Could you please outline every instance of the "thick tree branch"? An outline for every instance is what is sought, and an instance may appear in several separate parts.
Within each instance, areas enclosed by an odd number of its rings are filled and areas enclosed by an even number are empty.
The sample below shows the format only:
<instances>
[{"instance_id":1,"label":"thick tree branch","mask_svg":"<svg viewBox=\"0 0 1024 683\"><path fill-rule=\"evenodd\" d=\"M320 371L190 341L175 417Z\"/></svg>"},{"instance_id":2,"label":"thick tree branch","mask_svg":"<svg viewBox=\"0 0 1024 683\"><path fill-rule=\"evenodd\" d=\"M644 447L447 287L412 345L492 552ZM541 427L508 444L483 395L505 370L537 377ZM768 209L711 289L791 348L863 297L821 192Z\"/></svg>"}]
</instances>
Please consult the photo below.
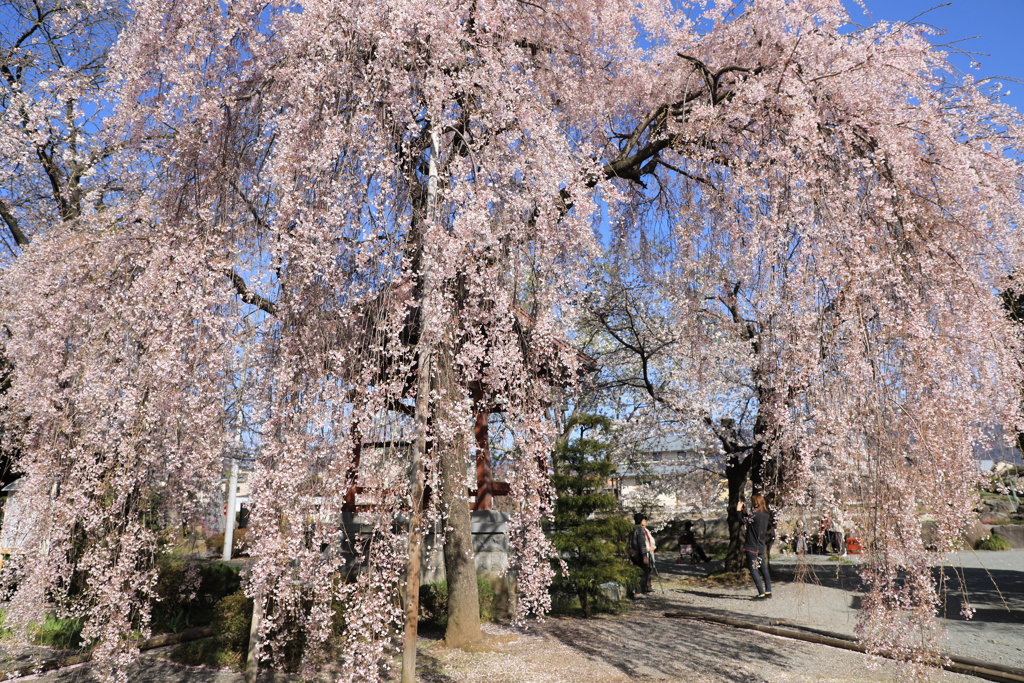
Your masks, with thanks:
<instances>
[{"instance_id":1,"label":"thick tree branch","mask_svg":"<svg viewBox=\"0 0 1024 683\"><path fill-rule=\"evenodd\" d=\"M236 271L232 270L228 274L232 283L239 295L242 301L258 308L271 315L277 315L278 311L276 304L270 300L257 293L251 291L244 280Z\"/></svg>"},{"instance_id":2,"label":"thick tree branch","mask_svg":"<svg viewBox=\"0 0 1024 683\"><path fill-rule=\"evenodd\" d=\"M16 244L20 247L24 248L31 242L20 228L19 222L4 202L0 199L0 216L10 231Z\"/></svg>"}]
</instances>

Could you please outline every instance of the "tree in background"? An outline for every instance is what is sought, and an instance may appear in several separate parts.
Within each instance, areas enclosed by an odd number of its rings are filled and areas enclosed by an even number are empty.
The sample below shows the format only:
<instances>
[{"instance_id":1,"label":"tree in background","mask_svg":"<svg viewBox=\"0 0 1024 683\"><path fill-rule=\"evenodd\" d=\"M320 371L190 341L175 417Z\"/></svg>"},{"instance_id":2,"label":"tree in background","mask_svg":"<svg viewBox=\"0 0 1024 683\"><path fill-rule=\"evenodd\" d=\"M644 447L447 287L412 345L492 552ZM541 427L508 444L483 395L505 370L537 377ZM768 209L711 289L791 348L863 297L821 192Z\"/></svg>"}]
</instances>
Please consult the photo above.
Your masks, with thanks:
<instances>
[{"instance_id":1,"label":"tree in background","mask_svg":"<svg viewBox=\"0 0 1024 683\"><path fill-rule=\"evenodd\" d=\"M727 520L730 539L725 561L726 571L744 571L743 528L735 505L749 493L765 493L773 508L783 502L780 464L787 458L769 457L767 432L771 427L771 415L761 409L773 388L763 375L770 362L764 358L763 333L774 321L758 309L758 293L741 280L731 281L724 265L719 268L714 286L671 248L671 235L643 234L643 247L635 235L618 234L587 311L586 325L591 334L604 339L599 356L607 385L622 390L620 400L630 399L633 409L623 432L682 435L700 446L693 455L692 470L707 465L706 453L716 453L717 474L725 479L727 490ZM697 297L691 292L680 298L677 281L696 282L704 281L703 296Z\"/></svg>"},{"instance_id":2,"label":"tree in background","mask_svg":"<svg viewBox=\"0 0 1024 683\"><path fill-rule=\"evenodd\" d=\"M35 237L60 224L95 210L112 194L119 192L119 183L106 164L116 148L104 142L98 134L106 111L101 93L106 80L106 58L124 21L124 3L115 1L89 6L57 0L8 0L0 4L0 246L0 268L14 261ZM0 451L0 486L10 483L21 474L16 465L16 443ZM0 329L0 395L7 391L11 378L11 364L3 349L7 335ZM0 442L4 431L0 424ZM9 296L23 295L16 291Z\"/></svg>"},{"instance_id":3,"label":"tree in background","mask_svg":"<svg viewBox=\"0 0 1024 683\"><path fill-rule=\"evenodd\" d=\"M0 246L0 265L16 257L34 238L57 225L96 210L123 188L107 163L118 148L98 135L111 103L103 101L103 88L107 81L106 59L126 16L124 2L76 3L63 0L6 0L0 7Z\"/></svg>"},{"instance_id":4,"label":"tree in background","mask_svg":"<svg viewBox=\"0 0 1024 683\"><path fill-rule=\"evenodd\" d=\"M612 423L608 417L590 414L576 414L568 421L567 430L578 430L578 436L560 443L553 453L551 481L555 492L554 516L548 525L552 541L561 562L552 584L552 591L563 596L577 597L585 616L590 617L595 606L599 606L604 598L600 584L617 582L631 588L638 582L637 569L626 560L625 540L633 525L622 516L615 494L608 490L609 481L616 471L611 446L605 439Z\"/></svg>"}]
</instances>

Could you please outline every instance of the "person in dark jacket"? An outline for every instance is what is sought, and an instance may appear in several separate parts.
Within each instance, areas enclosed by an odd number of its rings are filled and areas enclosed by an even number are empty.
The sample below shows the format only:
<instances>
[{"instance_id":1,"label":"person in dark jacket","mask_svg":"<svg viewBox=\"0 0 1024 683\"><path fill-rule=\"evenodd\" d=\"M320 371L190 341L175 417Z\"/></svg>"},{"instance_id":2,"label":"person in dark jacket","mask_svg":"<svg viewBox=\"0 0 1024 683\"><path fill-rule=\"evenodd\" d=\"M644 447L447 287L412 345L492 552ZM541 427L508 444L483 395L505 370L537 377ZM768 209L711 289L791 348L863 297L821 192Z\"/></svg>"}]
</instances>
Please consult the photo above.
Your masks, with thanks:
<instances>
[{"instance_id":1,"label":"person in dark jacket","mask_svg":"<svg viewBox=\"0 0 1024 683\"><path fill-rule=\"evenodd\" d=\"M679 536L678 542L679 546L680 558L684 554L689 554L691 557L691 563L697 562L698 558L700 562L708 562L709 558L697 542L695 535L692 529L692 521L685 521L683 524L683 529Z\"/></svg>"},{"instance_id":2,"label":"person in dark jacket","mask_svg":"<svg viewBox=\"0 0 1024 683\"><path fill-rule=\"evenodd\" d=\"M755 584L758 594L755 599L762 599L771 598L771 584L767 560L766 542L770 520L765 500L762 494L754 494L751 499L753 510L751 514L744 516L743 520L745 527L745 540L743 548L746 555L747 565ZM741 500L737 505L737 510L742 514L744 510L744 505Z\"/></svg>"},{"instance_id":3,"label":"person in dark jacket","mask_svg":"<svg viewBox=\"0 0 1024 683\"><path fill-rule=\"evenodd\" d=\"M634 520L636 525L629 535L627 546L627 553L631 561L643 571L638 593L645 594L651 592L651 577L653 557L655 546L651 535L647 528L647 517L641 513L634 513Z\"/></svg>"}]
</instances>

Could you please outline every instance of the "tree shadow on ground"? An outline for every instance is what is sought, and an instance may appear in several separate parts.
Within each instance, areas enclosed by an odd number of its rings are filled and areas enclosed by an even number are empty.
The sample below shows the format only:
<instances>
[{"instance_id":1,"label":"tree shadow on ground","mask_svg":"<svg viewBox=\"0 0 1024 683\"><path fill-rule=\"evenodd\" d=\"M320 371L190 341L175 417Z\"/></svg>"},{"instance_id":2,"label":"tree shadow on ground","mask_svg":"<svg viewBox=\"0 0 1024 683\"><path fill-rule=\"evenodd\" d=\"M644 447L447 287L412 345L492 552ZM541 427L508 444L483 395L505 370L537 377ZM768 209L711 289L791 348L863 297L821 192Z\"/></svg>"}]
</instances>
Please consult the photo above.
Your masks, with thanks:
<instances>
[{"instance_id":1,"label":"tree shadow on ground","mask_svg":"<svg viewBox=\"0 0 1024 683\"><path fill-rule=\"evenodd\" d=\"M939 616L952 621L966 621L961 612L965 599L975 609L971 621L982 621L994 623L1024 623L1024 572L1001 569L965 568L947 566L943 568L944 578L937 569L933 572L937 579L946 579L940 585L940 599Z\"/></svg>"},{"instance_id":2,"label":"tree shadow on ground","mask_svg":"<svg viewBox=\"0 0 1024 683\"><path fill-rule=\"evenodd\" d=\"M241 683L243 675L235 671L187 666L165 660L147 656L142 658L128 669L128 680L134 683L206 683ZM101 680L91 665L83 665L59 670L45 674L41 680L51 683L96 683ZM297 675L270 671L260 672L256 683L289 683L299 680Z\"/></svg>"},{"instance_id":3,"label":"tree shadow on ground","mask_svg":"<svg viewBox=\"0 0 1024 683\"><path fill-rule=\"evenodd\" d=\"M425 683L455 683L455 679L443 673L444 665L440 660L421 650L417 654L417 680L421 680Z\"/></svg>"},{"instance_id":4,"label":"tree shadow on ground","mask_svg":"<svg viewBox=\"0 0 1024 683\"><path fill-rule=\"evenodd\" d=\"M800 582L853 592L861 590L862 582L858 572L859 566L855 564L821 564L811 560L797 565L790 564L772 563L771 568L773 582Z\"/></svg>"},{"instance_id":5,"label":"tree shadow on ground","mask_svg":"<svg viewBox=\"0 0 1024 683\"><path fill-rule=\"evenodd\" d=\"M682 619L665 619L660 616L663 611L675 608L678 604L652 596L645 598L644 614L624 619L563 619L546 624L543 630L569 647L615 667L631 678L664 677L685 679L696 672L732 683L761 683L764 679L741 669L744 664L756 669L769 664L785 668L791 660L776 644L758 635L726 627L721 628Z\"/></svg>"}]
</instances>

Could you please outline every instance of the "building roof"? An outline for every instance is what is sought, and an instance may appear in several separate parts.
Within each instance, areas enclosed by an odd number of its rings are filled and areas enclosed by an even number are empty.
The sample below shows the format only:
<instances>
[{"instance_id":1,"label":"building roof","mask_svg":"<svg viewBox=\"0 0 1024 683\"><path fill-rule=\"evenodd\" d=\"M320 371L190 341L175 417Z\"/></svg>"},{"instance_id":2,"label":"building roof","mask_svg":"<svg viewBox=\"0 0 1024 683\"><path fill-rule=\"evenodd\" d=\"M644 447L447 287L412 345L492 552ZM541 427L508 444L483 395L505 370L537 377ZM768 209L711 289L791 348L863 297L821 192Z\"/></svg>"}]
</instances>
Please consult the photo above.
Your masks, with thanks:
<instances>
[{"instance_id":1,"label":"building roof","mask_svg":"<svg viewBox=\"0 0 1024 683\"><path fill-rule=\"evenodd\" d=\"M689 437L681 435L669 435L663 436L653 437L643 442L642 447L643 452L648 453L685 452L695 451L696 447L692 439Z\"/></svg>"}]
</instances>

